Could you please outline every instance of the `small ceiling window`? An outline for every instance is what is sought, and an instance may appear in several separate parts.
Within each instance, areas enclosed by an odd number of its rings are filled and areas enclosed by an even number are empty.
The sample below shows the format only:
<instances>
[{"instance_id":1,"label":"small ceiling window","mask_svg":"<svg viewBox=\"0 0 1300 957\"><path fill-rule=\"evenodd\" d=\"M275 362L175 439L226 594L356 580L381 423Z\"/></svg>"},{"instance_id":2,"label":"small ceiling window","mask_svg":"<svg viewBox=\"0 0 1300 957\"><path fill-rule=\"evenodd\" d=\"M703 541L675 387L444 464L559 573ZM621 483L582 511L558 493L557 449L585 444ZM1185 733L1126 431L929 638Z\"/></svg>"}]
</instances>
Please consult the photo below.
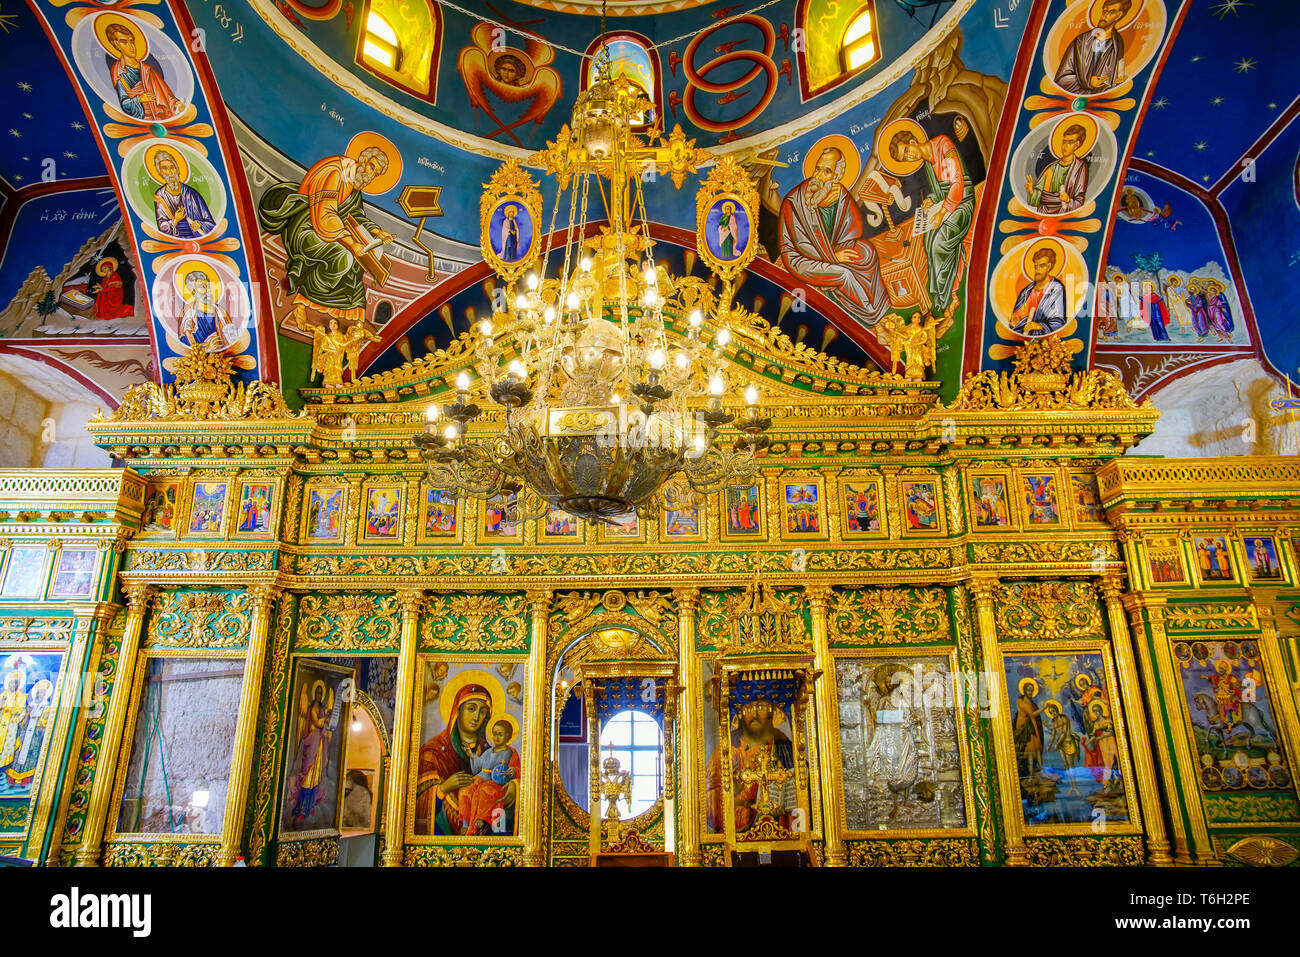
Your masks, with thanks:
<instances>
[{"instance_id":1,"label":"small ceiling window","mask_svg":"<svg viewBox=\"0 0 1300 957\"><path fill-rule=\"evenodd\" d=\"M366 31L363 43L363 55L371 64L390 70L396 70L400 50L396 31L390 26L386 20L372 9L366 21Z\"/></svg>"},{"instance_id":2,"label":"small ceiling window","mask_svg":"<svg viewBox=\"0 0 1300 957\"><path fill-rule=\"evenodd\" d=\"M866 66L875 61L877 54L873 8L868 4L856 14L847 26L841 45L841 54L844 70L852 72Z\"/></svg>"},{"instance_id":3,"label":"small ceiling window","mask_svg":"<svg viewBox=\"0 0 1300 957\"><path fill-rule=\"evenodd\" d=\"M436 99L436 84L441 34L441 16L439 7L428 0L367 0L358 31L355 61L360 67L389 84L430 102Z\"/></svg>"}]
</instances>

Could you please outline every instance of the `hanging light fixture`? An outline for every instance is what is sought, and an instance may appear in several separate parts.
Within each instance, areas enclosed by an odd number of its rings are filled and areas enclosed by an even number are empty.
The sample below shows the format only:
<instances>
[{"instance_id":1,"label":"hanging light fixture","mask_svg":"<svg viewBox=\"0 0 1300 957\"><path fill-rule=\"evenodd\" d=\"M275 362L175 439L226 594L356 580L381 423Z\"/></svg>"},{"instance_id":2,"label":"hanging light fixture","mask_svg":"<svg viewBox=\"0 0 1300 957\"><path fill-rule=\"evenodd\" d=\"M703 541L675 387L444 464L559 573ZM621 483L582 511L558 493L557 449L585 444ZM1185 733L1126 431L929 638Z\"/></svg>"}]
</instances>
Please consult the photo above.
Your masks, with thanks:
<instances>
[{"instance_id":1,"label":"hanging light fixture","mask_svg":"<svg viewBox=\"0 0 1300 957\"><path fill-rule=\"evenodd\" d=\"M646 140L634 132L636 122L652 115L653 106L633 80L612 76L607 45L601 47L595 80L577 97L570 125L532 159L558 181L549 232L542 233L542 197L532 176L512 160L491 176L481 200L481 245L485 259L505 284L503 306L473 331L476 377L460 371L453 402L430 407L427 431L413 438L428 461L431 481L476 499L524 493L526 510L546 504L588 521L614 521L660 508L664 484L678 476L697 494L753 480L756 452L765 447L770 420L759 415L757 389L748 387L742 413L725 360L733 283L754 252L728 248L723 260L701 245L700 255L724 281L716 298L708 281L695 276L674 277L655 259L642 188L646 170L670 177L676 188L710 156L676 127L668 138L652 127ZM752 182L730 158L719 161L700 194L734 196L731 209L754 210ZM481 394L504 409L504 425L495 433L471 437L471 427L486 415L471 395ZM562 246L547 248L566 191L569 211ZM607 222L589 231L588 208L594 186ZM728 425L738 431L729 444L722 437Z\"/></svg>"}]
</instances>

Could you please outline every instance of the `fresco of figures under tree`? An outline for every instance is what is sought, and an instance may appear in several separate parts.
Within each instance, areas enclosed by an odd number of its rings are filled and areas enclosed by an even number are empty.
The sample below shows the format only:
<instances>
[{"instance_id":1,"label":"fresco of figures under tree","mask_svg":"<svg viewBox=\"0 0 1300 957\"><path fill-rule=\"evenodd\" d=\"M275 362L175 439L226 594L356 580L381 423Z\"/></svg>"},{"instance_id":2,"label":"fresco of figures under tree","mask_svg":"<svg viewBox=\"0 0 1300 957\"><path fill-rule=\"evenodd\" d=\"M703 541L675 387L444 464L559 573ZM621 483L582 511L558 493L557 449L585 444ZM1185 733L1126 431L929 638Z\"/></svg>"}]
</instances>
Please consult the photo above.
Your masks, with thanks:
<instances>
[{"instance_id":1,"label":"fresco of figures under tree","mask_svg":"<svg viewBox=\"0 0 1300 957\"><path fill-rule=\"evenodd\" d=\"M1041 655L1005 655L1004 665L1025 824L1030 825L1090 824L1130 820L1121 743L1116 717L1118 705L1100 652Z\"/></svg>"},{"instance_id":2,"label":"fresco of figures under tree","mask_svg":"<svg viewBox=\"0 0 1300 957\"><path fill-rule=\"evenodd\" d=\"M1201 786L1207 791L1226 791L1292 788L1292 778L1278 734L1258 643L1252 640L1175 642L1173 649L1190 721L1192 740L1198 763Z\"/></svg>"},{"instance_id":3,"label":"fresco of figures under tree","mask_svg":"<svg viewBox=\"0 0 1300 957\"><path fill-rule=\"evenodd\" d=\"M145 663L128 767L116 827L121 833L186 834L217 834L221 832L244 667L240 658L214 658L206 659L151 657Z\"/></svg>"},{"instance_id":4,"label":"fresco of figures under tree","mask_svg":"<svg viewBox=\"0 0 1300 957\"><path fill-rule=\"evenodd\" d=\"M952 678L946 656L839 659L836 669L846 825L851 830L963 827L966 819L958 726L950 692Z\"/></svg>"},{"instance_id":5,"label":"fresco of figures under tree","mask_svg":"<svg viewBox=\"0 0 1300 957\"><path fill-rule=\"evenodd\" d=\"M438 661L426 663L414 812L415 835L496 837L516 835L518 798L522 785L521 766L524 704L519 674L524 668L518 662L468 663Z\"/></svg>"},{"instance_id":6,"label":"fresco of figures under tree","mask_svg":"<svg viewBox=\"0 0 1300 957\"><path fill-rule=\"evenodd\" d=\"M39 783L40 772L56 711L57 697L63 655L50 653L7 654L2 671L3 688L0 692L0 806L14 798L25 803Z\"/></svg>"},{"instance_id":7,"label":"fresco of figures under tree","mask_svg":"<svg viewBox=\"0 0 1300 957\"><path fill-rule=\"evenodd\" d=\"M301 658L295 665L295 676L288 705L289 719L281 820L281 829L285 832L317 831L338 828L340 813L340 789L352 692L355 686L355 673L352 669Z\"/></svg>"}]
</instances>

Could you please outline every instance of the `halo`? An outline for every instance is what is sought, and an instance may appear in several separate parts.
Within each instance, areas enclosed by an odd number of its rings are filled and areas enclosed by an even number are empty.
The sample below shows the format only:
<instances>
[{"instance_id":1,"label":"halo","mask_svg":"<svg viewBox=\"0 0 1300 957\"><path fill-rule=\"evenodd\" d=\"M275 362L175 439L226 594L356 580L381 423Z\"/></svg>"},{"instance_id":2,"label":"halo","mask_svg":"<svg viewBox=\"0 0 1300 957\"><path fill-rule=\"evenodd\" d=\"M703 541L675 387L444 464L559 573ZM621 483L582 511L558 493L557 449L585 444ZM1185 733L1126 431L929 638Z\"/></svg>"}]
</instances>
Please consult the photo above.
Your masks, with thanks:
<instances>
[{"instance_id":1,"label":"halo","mask_svg":"<svg viewBox=\"0 0 1300 957\"><path fill-rule=\"evenodd\" d=\"M1036 697L1039 691L1038 683L1032 677L1025 677L1017 685L1018 691L1021 695L1025 694L1026 687L1032 687L1033 691L1028 697Z\"/></svg>"},{"instance_id":2,"label":"halo","mask_svg":"<svg viewBox=\"0 0 1300 957\"><path fill-rule=\"evenodd\" d=\"M723 212L727 212L727 207L730 206L733 213L735 209L735 202L731 200L724 200L721 208Z\"/></svg>"},{"instance_id":3,"label":"halo","mask_svg":"<svg viewBox=\"0 0 1300 957\"><path fill-rule=\"evenodd\" d=\"M163 184L165 179L156 167L161 155L167 155L177 164L180 182L187 182L189 178L189 165L182 153L176 147L166 143L157 143L147 148L144 155L144 164L150 176L159 184Z\"/></svg>"},{"instance_id":4,"label":"halo","mask_svg":"<svg viewBox=\"0 0 1300 957\"><path fill-rule=\"evenodd\" d=\"M1094 716L1098 711L1104 716L1108 715L1108 709L1105 702L1100 699L1094 699L1087 707L1087 712L1089 716Z\"/></svg>"},{"instance_id":5,"label":"halo","mask_svg":"<svg viewBox=\"0 0 1300 957\"><path fill-rule=\"evenodd\" d=\"M52 683L47 679L42 679L34 684L30 691L31 697L38 697L40 692L44 691L48 694L52 695L53 687Z\"/></svg>"},{"instance_id":6,"label":"halo","mask_svg":"<svg viewBox=\"0 0 1300 957\"><path fill-rule=\"evenodd\" d=\"M1216 673L1223 674L1229 673L1231 670L1231 663L1224 659L1220 659L1216 662L1215 667Z\"/></svg>"},{"instance_id":7,"label":"halo","mask_svg":"<svg viewBox=\"0 0 1300 957\"><path fill-rule=\"evenodd\" d=\"M322 679L318 679L312 684L311 689L310 700L314 701L316 698L316 694L318 690L324 693L325 689L325 685Z\"/></svg>"},{"instance_id":8,"label":"halo","mask_svg":"<svg viewBox=\"0 0 1300 957\"><path fill-rule=\"evenodd\" d=\"M1118 31L1123 30L1135 20L1141 12L1144 6L1144 0L1135 0L1128 12L1115 25L1114 29ZM1108 0L1094 0L1088 11L1088 21L1090 26L1096 26L1099 21L1102 10Z\"/></svg>"},{"instance_id":9,"label":"halo","mask_svg":"<svg viewBox=\"0 0 1300 957\"><path fill-rule=\"evenodd\" d=\"M1085 674L1078 674L1074 680L1075 687L1082 693L1092 686L1092 681L1089 675Z\"/></svg>"},{"instance_id":10,"label":"halo","mask_svg":"<svg viewBox=\"0 0 1300 957\"><path fill-rule=\"evenodd\" d=\"M893 120L881 127L877 134L875 150L881 165L890 173L896 176L906 176L916 171L922 164L923 160L897 162L890 151L889 145L895 135L904 130L913 133L919 145L928 142L929 137L919 123L907 116Z\"/></svg>"},{"instance_id":11,"label":"halo","mask_svg":"<svg viewBox=\"0 0 1300 957\"><path fill-rule=\"evenodd\" d=\"M1086 156L1096 143L1099 134L1096 119L1085 113L1075 113L1064 116L1054 127L1050 136L1050 145L1053 155L1059 157L1063 151L1062 142L1064 138L1064 131L1073 126L1078 125L1084 127L1084 139L1075 154L1081 157Z\"/></svg>"},{"instance_id":12,"label":"halo","mask_svg":"<svg viewBox=\"0 0 1300 957\"><path fill-rule=\"evenodd\" d=\"M136 42L136 55L138 59L142 60L147 56L149 51L147 39L137 23L125 16L115 13L103 13L96 18L94 25L94 32L102 47L108 54L116 59L118 55L117 51L107 39L107 27L117 24L123 26L131 32Z\"/></svg>"},{"instance_id":13,"label":"halo","mask_svg":"<svg viewBox=\"0 0 1300 957\"><path fill-rule=\"evenodd\" d=\"M499 681L486 671L475 669L468 669L447 680L443 685L439 701L439 711L445 728L451 725L450 713L452 704L459 692L465 685L474 684L480 685L487 689L491 699L491 715L494 720L499 716L506 714L505 696Z\"/></svg>"},{"instance_id":14,"label":"halo","mask_svg":"<svg viewBox=\"0 0 1300 957\"><path fill-rule=\"evenodd\" d=\"M504 218L515 218L518 214L518 204L514 202L508 202L504 205L503 214Z\"/></svg>"},{"instance_id":15,"label":"halo","mask_svg":"<svg viewBox=\"0 0 1300 957\"><path fill-rule=\"evenodd\" d=\"M95 268L96 275L105 276L108 272L115 271L120 263L113 257L110 256L102 258ZM107 269L103 268L108 265Z\"/></svg>"},{"instance_id":16,"label":"halo","mask_svg":"<svg viewBox=\"0 0 1300 957\"><path fill-rule=\"evenodd\" d=\"M1045 703L1044 708L1044 712L1050 714L1054 711L1055 713L1060 714L1062 710L1060 704L1053 700Z\"/></svg>"},{"instance_id":17,"label":"halo","mask_svg":"<svg viewBox=\"0 0 1300 957\"><path fill-rule=\"evenodd\" d=\"M849 138L841 134L831 134L816 141L805 156L803 166L804 179L810 179L817 161L826 148L834 148L841 153L845 163L845 172L840 182L846 189L850 189L857 179L861 168L861 158L858 148Z\"/></svg>"},{"instance_id":18,"label":"halo","mask_svg":"<svg viewBox=\"0 0 1300 957\"><path fill-rule=\"evenodd\" d=\"M186 302L191 301L193 297L186 288L185 278L190 272L199 271L206 275L214 292L212 297L214 301L220 300L224 288L221 278L212 264L201 260L188 260L180 265L173 274L173 283L179 296Z\"/></svg>"},{"instance_id":19,"label":"halo","mask_svg":"<svg viewBox=\"0 0 1300 957\"><path fill-rule=\"evenodd\" d=\"M383 151L389 162L388 168L373 179L362 191L367 194L377 195L385 193L394 187L400 178L402 171L402 158L400 153L392 143L380 134L370 131L364 131L355 135L348 144L345 155L356 161L364 150L370 147L377 147Z\"/></svg>"},{"instance_id":20,"label":"halo","mask_svg":"<svg viewBox=\"0 0 1300 957\"><path fill-rule=\"evenodd\" d=\"M486 64L489 75L493 81L498 82L494 68L500 58L508 55L520 61L524 67L524 74L521 78L519 86L526 87L531 84L536 73L536 69L529 56L517 48L505 48L500 50L496 50L489 53Z\"/></svg>"},{"instance_id":21,"label":"halo","mask_svg":"<svg viewBox=\"0 0 1300 957\"><path fill-rule=\"evenodd\" d=\"M511 744L518 738L519 732L519 726L518 722L513 716L508 713L503 713L499 715L495 714L491 717L488 729L490 730L491 726L499 722L504 721L510 726L511 732L506 744Z\"/></svg>"},{"instance_id":22,"label":"halo","mask_svg":"<svg viewBox=\"0 0 1300 957\"><path fill-rule=\"evenodd\" d=\"M1046 237L1032 243L1026 250L1022 258L1022 273L1026 279L1032 279L1032 264L1034 256L1040 249L1049 248L1055 253L1056 260L1051 273L1051 278L1058 278L1066 265L1066 254L1059 241L1053 238Z\"/></svg>"}]
</instances>

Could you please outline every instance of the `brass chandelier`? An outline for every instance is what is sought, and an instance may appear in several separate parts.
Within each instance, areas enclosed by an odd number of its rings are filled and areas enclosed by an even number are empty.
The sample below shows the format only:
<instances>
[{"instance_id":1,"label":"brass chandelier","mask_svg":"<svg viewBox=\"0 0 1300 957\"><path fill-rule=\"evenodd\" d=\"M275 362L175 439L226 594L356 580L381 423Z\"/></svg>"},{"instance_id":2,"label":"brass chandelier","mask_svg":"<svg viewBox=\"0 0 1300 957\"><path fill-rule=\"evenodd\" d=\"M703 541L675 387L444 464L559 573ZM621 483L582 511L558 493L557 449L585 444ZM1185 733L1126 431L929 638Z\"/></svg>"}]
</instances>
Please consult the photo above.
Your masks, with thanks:
<instances>
[{"instance_id":1,"label":"brass chandelier","mask_svg":"<svg viewBox=\"0 0 1300 957\"><path fill-rule=\"evenodd\" d=\"M665 138L657 127L638 133L654 114L652 104L633 80L612 75L607 46L598 56L596 78L577 99L571 120L556 140L530 159L558 181L549 232L541 231L542 199L533 178L513 160L492 175L481 199L481 245L485 259L504 283L504 302L472 332L477 382L465 369L458 377L455 402L429 407L426 431L413 438L429 465L430 481L468 497L489 499L517 494L522 511L540 514L543 502L583 520L612 522L690 503L665 501L661 489L702 504L702 494L751 481L771 420L759 415L757 388L748 386L741 411L724 361L734 281L755 252L756 232L748 218L757 205L753 184L729 157L718 162L696 197L700 257L723 282L717 297L710 282L695 276L673 277L655 258L641 184L647 171L669 176L677 189L710 155L686 139L679 125ZM704 235L710 210L725 209L731 242L722 247ZM547 248L565 192L570 196L563 247ZM588 231L588 201L594 183L608 221ZM483 413L481 395L504 409L504 417ZM721 437L729 424L738 432L728 444Z\"/></svg>"}]
</instances>

